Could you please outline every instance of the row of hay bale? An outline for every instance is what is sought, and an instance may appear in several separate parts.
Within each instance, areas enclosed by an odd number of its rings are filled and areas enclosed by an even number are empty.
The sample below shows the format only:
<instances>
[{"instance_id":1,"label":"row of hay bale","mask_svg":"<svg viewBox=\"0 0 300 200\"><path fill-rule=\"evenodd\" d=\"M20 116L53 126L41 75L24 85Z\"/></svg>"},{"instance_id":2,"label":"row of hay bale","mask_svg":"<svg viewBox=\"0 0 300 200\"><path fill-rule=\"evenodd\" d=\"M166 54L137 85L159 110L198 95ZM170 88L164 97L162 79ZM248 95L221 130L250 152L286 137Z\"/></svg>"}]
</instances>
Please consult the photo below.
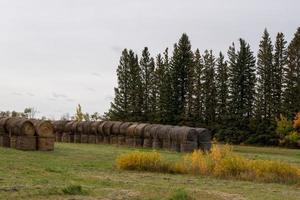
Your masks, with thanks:
<instances>
[{"instance_id":1,"label":"row of hay bale","mask_svg":"<svg viewBox=\"0 0 300 200\"><path fill-rule=\"evenodd\" d=\"M124 145L134 147L144 147L158 149L166 149L176 151L189 152L195 149L201 149L205 151L209 150L211 147L211 137L210 133L207 129L182 126L177 126L154 124L129 122L111 121L80 122L74 121L53 121L56 137L56 141L60 142L83 143L102 143Z\"/></svg>"},{"instance_id":2,"label":"row of hay bale","mask_svg":"<svg viewBox=\"0 0 300 200\"><path fill-rule=\"evenodd\" d=\"M37 120L33 119L29 119L14 117L5 117L0 119L0 146L11 148L14 148L20 150L32 150L47 151L54 150L55 135L54 134L54 127L50 121Z\"/></svg>"}]
</instances>

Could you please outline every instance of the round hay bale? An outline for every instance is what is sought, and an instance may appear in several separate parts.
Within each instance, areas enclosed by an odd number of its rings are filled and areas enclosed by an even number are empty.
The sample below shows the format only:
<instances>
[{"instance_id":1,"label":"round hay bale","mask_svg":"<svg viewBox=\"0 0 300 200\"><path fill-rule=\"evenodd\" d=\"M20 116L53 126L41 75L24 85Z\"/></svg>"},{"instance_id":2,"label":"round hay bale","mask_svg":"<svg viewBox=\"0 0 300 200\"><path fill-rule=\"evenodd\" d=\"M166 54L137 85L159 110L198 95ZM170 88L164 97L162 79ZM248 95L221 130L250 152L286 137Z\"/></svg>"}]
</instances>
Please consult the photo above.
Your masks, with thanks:
<instances>
[{"instance_id":1,"label":"round hay bale","mask_svg":"<svg viewBox=\"0 0 300 200\"><path fill-rule=\"evenodd\" d=\"M158 145L162 146L160 147L166 149L171 149L171 143L170 132L173 127L174 126L168 125L163 125L159 127L156 131L156 137Z\"/></svg>"},{"instance_id":2,"label":"round hay bale","mask_svg":"<svg viewBox=\"0 0 300 200\"><path fill-rule=\"evenodd\" d=\"M127 146L131 146L134 147L135 145L134 140L135 130L138 125L139 124L134 124L130 125L127 129L127 133L126 135L125 142Z\"/></svg>"},{"instance_id":3,"label":"round hay bale","mask_svg":"<svg viewBox=\"0 0 300 200\"><path fill-rule=\"evenodd\" d=\"M35 136L26 136L22 135L20 136L16 136L14 143L15 141L15 148L19 150L30 151L38 150L37 149L37 137Z\"/></svg>"},{"instance_id":4,"label":"round hay bale","mask_svg":"<svg viewBox=\"0 0 300 200\"><path fill-rule=\"evenodd\" d=\"M182 128L178 126L174 126L170 131L171 148L171 150L176 151L178 151L179 153L180 149L180 140L179 138L180 130L178 129Z\"/></svg>"},{"instance_id":5,"label":"round hay bale","mask_svg":"<svg viewBox=\"0 0 300 200\"><path fill-rule=\"evenodd\" d=\"M152 139L153 139L150 131L153 125L154 126L156 125L154 124L149 124L149 126L146 126L144 129L144 136L143 147L146 148L152 148Z\"/></svg>"},{"instance_id":6,"label":"round hay bale","mask_svg":"<svg viewBox=\"0 0 300 200\"><path fill-rule=\"evenodd\" d=\"M196 128L197 134L198 136L197 141L198 145L197 145L199 149L201 149L203 151L210 151L212 145L211 142L211 134L209 130L204 128Z\"/></svg>"},{"instance_id":7,"label":"round hay bale","mask_svg":"<svg viewBox=\"0 0 300 200\"><path fill-rule=\"evenodd\" d=\"M126 140L127 128L134 123L130 122L125 122L121 124L120 128L120 132L118 136L118 145L124 145L126 144Z\"/></svg>"},{"instance_id":8,"label":"round hay bale","mask_svg":"<svg viewBox=\"0 0 300 200\"><path fill-rule=\"evenodd\" d=\"M71 122L67 122L65 126L64 131L62 135L62 142L68 142L66 143L73 142L74 142L74 134L72 132L73 123L76 121L69 121Z\"/></svg>"},{"instance_id":9,"label":"round hay bale","mask_svg":"<svg viewBox=\"0 0 300 200\"><path fill-rule=\"evenodd\" d=\"M55 140L54 142L54 137L38 137L37 140L37 149L40 151L52 151L54 150L54 146Z\"/></svg>"},{"instance_id":10,"label":"round hay bale","mask_svg":"<svg viewBox=\"0 0 300 200\"><path fill-rule=\"evenodd\" d=\"M65 130L65 125L70 121L60 120L58 121L52 121L53 126L54 128L54 132L57 133L63 133Z\"/></svg>"},{"instance_id":11,"label":"round hay bale","mask_svg":"<svg viewBox=\"0 0 300 200\"><path fill-rule=\"evenodd\" d=\"M92 122L91 125L90 134L97 135L98 135L98 129L99 125L103 123L103 121L94 121L96 122Z\"/></svg>"},{"instance_id":12,"label":"round hay bale","mask_svg":"<svg viewBox=\"0 0 300 200\"><path fill-rule=\"evenodd\" d=\"M148 143L147 145L144 146L148 147L151 147L156 149L161 147L160 146L160 145L158 141L157 140L157 129L162 125L157 124L153 124L148 130L147 126L144 133L144 137L145 137L144 142ZM147 141L145 139L149 137L148 136L150 136L150 140L150 141ZM150 143L149 145L149 142L151 141L151 145Z\"/></svg>"},{"instance_id":13,"label":"round hay bale","mask_svg":"<svg viewBox=\"0 0 300 200\"><path fill-rule=\"evenodd\" d=\"M52 123L50 121L38 120L31 119L30 121L34 124L35 130L38 136L43 137L54 137L54 127Z\"/></svg>"},{"instance_id":14,"label":"round hay bale","mask_svg":"<svg viewBox=\"0 0 300 200\"><path fill-rule=\"evenodd\" d=\"M69 121L71 122L67 122L64 128L64 132L66 133L70 133L71 135L73 123L76 121Z\"/></svg>"},{"instance_id":15,"label":"round hay bale","mask_svg":"<svg viewBox=\"0 0 300 200\"><path fill-rule=\"evenodd\" d=\"M198 138L198 134L195 128L193 128L184 126L177 129L178 133L178 135L180 143L180 151L183 152L190 152L196 149L197 149L198 141L197 143Z\"/></svg>"},{"instance_id":16,"label":"round hay bale","mask_svg":"<svg viewBox=\"0 0 300 200\"><path fill-rule=\"evenodd\" d=\"M70 138L71 136L71 142L78 143L82 142L81 141L81 136L79 132L78 131L78 127L80 123L81 122L75 121L74 122L72 125L71 129L71 133Z\"/></svg>"},{"instance_id":17,"label":"round hay bale","mask_svg":"<svg viewBox=\"0 0 300 200\"><path fill-rule=\"evenodd\" d=\"M115 121L114 123L113 121L113 126L112 126L110 138L111 140L111 144L118 144L118 137L120 134L120 126L121 126L123 122Z\"/></svg>"},{"instance_id":18,"label":"round hay bale","mask_svg":"<svg viewBox=\"0 0 300 200\"><path fill-rule=\"evenodd\" d=\"M36 132L33 124L30 120L21 118L9 118L6 124L7 129L10 135L14 135L16 136L20 135L35 136L36 134Z\"/></svg>"},{"instance_id":19,"label":"round hay bale","mask_svg":"<svg viewBox=\"0 0 300 200\"><path fill-rule=\"evenodd\" d=\"M143 147L144 137L144 131L146 127L150 125L151 124L145 123L140 123L142 124L138 124L135 129L134 136L134 143L135 147Z\"/></svg>"},{"instance_id":20,"label":"round hay bale","mask_svg":"<svg viewBox=\"0 0 300 200\"><path fill-rule=\"evenodd\" d=\"M7 123L7 121L11 118L9 117L4 117L6 118L1 118L0 121L0 134L8 134Z\"/></svg>"},{"instance_id":21,"label":"round hay bale","mask_svg":"<svg viewBox=\"0 0 300 200\"><path fill-rule=\"evenodd\" d=\"M112 127L114 122L112 121L106 121L102 124L101 124L99 128L101 127L102 130L103 140L104 143L109 144L110 142L110 136Z\"/></svg>"}]
</instances>

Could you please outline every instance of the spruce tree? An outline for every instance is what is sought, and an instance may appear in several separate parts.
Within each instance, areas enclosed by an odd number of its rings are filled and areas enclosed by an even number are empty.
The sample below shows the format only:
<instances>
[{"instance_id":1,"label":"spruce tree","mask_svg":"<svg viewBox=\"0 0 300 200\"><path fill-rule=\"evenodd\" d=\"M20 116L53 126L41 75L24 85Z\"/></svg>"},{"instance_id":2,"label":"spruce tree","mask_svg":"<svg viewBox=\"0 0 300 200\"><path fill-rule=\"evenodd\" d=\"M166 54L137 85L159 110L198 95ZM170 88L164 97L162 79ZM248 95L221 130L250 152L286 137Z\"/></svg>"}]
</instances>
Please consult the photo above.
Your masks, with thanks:
<instances>
[{"instance_id":1,"label":"spruce tree","mask_svg":"<svg viewBox=\"0 0 300 200\"><path fill-rule=\"evenodd\" d=\"M203 86L204 76L204 71L203 60L200 53L199 49L197 49L194 54L194 60L195 76L194 80L195 84L194 89L194 97L195 95L193 106L193 121L197 122L198 123L203 123L204 121L204 110L203 106L204 102Z\"/></svg>"},{"instance_id":2,"label":"spruce tree","mask_svg":"<svg viewBox=\"0 0 300 200\"><path fill-rule=\"evenodd\" d=\"M141 76L141 69L139 65L138 58L138 56L131 50L129 50L128 60L129 62L129 79L128 94L128 98L129 114L127 120L138 121L144 120L142 118L143 94L143 92Z\"/></svg>"},{"instance_id":3,"label":"spruce tree","mask_svg":"<svg viewBox=\"0 0 300 200\"><path fill-rule=\"evenodd\" d=\"M219 57L217 60L217 73L216 77L217 95L217 110L218 120L222 123L224 123L224 121L227 117L228 111L228 99L229 91L228 86L229 88L229 83L228 70L227 63L225 60L224 56L220 51Z\"/></svg>"},{"instance_id":4,"label":"spruce tree","mask_svg":"<svg viewBox=\"0 0 300 200\"><path fill-rule=\"evenodd\" d=\"M258 77L257 86L257 101L256 105L257 109L257 115L258 119L262 119L267 122L274 119L273 109L274 103L273 95L274 91L273 86L274 71L273 66L273 47L270 36L265 28L262 39L260 42L258 54L257 59L258 57L257 64L257 73Z\"/></svg>"},{"instance_id":5,"label":"spruce tree","mask_svg":"<svg viewBox=\"0 0 300 200\"><path fill-rule=\"evenodd\" d=\"M155 108L155 100L154 75L154 70L155 66L153 58L150 57L150 54L147 47L145 47L142 53L142 56L140 60L141 76L142 89L143 95L142 94L143 106L142 104L143 120L147 121L152 120L153 120L154 116Z\"/></svg>"},{"instance_id":6,"label":"spruce tree","mask_svg":"<svg viewBox=\"0 0 300 200\"><path fill-rule=\"evenodd\" d=\"M256 80L255 73L255 58L250 48L250 45L246 43L244 39L240 39L240 49L236 53L234 45L230 47L228 52L229 62L229 76L230 76L229 80L230 108L231 116L235 121L239 121L241 126L247 127L248 123L250 119L253 115L253 107L255 96L255 84Z\"/></svg>"},{"instance_id":7,"label":"spruce tree","mask_svg":"<svg viewBox=\"0 0 300 200\"><path fill-rule=\"evenodd\" d=\"M273 103L274 105L272 106L274 110L273 111L274 115L278 118L283 111L284 111L282 107L282 99L283 87L284 69L286 66L286 43L283 33L278 33L276 37L275 48L275 52L273 58L273 62L274 66L273 70L274 70L273 74L273 78L272 82L273 86Z\"/></svg>"},{"instance_id":8,"label":"spruce tree","mask_svg":"<svg viewBox=\"0 0 300 200\"><path fill-rule=\"evenodd\" d=\"M287 56L288 56L287 61L287 66L285 70L285 82L284 101L283 105L286 112L286 114L290 119L293 118L296 113L300 111L300 57L300 27L299 27L288 47Z\"/></svg>"},{"instance_id":9,"label":"spruce tree","mask_svg":"<svg viewBox=\"0 0 300 200\"><path fill-rule=\"evenodd\" d=\"M117 70L117 75L118 85L115 89L114 87L115 95L114 100L111 104L111 107L107 115L110 119L115 120L124 120L128 117L129 113L129 90L130 78L129 57L128 50L124 49L122 52Z\"/></svg>"},{"instance_id":10,"label":"spruce tree","mask_svg":"<svg viewBox=\"0 0 300 200\"><path fill-rule=\"evenodd\" d=\"M186 103L187 92L188 82L188 75L190 67L193 63L193 53L191 50L191 45L188 36L185 34L183 34L178 43L174 45L173 55L171 63L171 81L173 93L172 98L172 111L175 124L184 120Z\"/></svg>"},{"instance_id":11,"label":"spruce tree","mask_svg":"<svg viewBox=\"0 0 300 200\"><path fill-rule=\"evenodd\" d=\"M215 59L213 55L211 49L210 51L206 50L204 53L203 57L204 65L204 72L203 70L204 76L203 86L204 104L204 114L205 122L208 124L215 122L216 118L217 95L217 94L215 82Z\"/></svg>"}]
</instances>

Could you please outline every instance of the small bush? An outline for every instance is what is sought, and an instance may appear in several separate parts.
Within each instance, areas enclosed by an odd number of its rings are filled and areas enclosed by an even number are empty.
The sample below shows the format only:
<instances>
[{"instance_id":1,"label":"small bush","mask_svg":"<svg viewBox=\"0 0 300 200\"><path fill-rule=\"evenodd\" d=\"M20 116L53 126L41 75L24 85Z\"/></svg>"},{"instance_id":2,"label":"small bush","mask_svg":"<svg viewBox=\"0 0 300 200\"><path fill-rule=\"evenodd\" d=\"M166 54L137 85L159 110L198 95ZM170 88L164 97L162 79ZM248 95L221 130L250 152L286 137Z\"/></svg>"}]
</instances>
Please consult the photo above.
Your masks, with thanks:
<instances>
[{"instance_id":1,"label":"small bush","mask_svg":"<svg viewBox=\"0 0 300 200\"><path fill-rule=\"evenodd\" d=\"M148 153L144 152L135 151L130 153L122 155L117 158L117 168L120 169L130 170L147 171L165 172L169 172L171 168L171 167L162 157L158 152L150 152Z\"/></svg>"},{"instance_id":2,"label":"small bush","mask_svg":"<svg viewBox=\"0 0 300 200\"><path fill-rule=\"evenodd\" d=\"M81 185L72 185L68 186L62 189L63 193L69 195L83 195L87 193L87 192L83 190Z\"/></svg>"},{"instance_id":3,"label":"small bush","mask_svg":"<svg viewBox=\"0 0 300 200\"><path fill-rule=\"evenodd\" d=\"M175 194L168 200L187 200L191 199L188 195L186 191L182 189L180 189L176 191Z\"/></svg>"}]
</instances>

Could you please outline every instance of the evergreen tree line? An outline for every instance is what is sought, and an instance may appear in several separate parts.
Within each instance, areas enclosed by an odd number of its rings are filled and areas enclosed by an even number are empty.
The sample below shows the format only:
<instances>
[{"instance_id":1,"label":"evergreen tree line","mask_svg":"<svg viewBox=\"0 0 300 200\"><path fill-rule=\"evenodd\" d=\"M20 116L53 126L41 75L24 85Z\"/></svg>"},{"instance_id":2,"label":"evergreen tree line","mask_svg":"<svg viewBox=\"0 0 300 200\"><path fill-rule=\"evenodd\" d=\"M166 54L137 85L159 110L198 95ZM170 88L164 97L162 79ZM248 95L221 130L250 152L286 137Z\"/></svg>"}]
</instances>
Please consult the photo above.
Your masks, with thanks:
<instances>
[{"instance_id":1,"label":"evergreen tree line","mask_svg":"<svg viewBox=\"0 0 300 200\"><path fill-rule=\"evenodd\" d=\"M212 50L206 50L201 54L198 48L193 52L188 36L184 33L174 47L170 57L168 47L162 54L158 54L155 58L151 56L147 47L143 48L141 58L132 50L124 49L122 53L117 71L118 85L115 89L115 97L107 116L112 120L138 121L167 124L175 124L206 127L210 128L218 140L234 143L246 142L251 143L275 144L279 141L275 133L276 119L281 114L291 119L300 111L300 29L299 27L292 40L288 45L283 33L278 33L274 45L267 30L265 30L261 39L257 56L255 56L249 44L243 39L239 39L237 47L233 42L229 48L226 56L221 52L215 57Z\"/></svg>"}]
</instances>

